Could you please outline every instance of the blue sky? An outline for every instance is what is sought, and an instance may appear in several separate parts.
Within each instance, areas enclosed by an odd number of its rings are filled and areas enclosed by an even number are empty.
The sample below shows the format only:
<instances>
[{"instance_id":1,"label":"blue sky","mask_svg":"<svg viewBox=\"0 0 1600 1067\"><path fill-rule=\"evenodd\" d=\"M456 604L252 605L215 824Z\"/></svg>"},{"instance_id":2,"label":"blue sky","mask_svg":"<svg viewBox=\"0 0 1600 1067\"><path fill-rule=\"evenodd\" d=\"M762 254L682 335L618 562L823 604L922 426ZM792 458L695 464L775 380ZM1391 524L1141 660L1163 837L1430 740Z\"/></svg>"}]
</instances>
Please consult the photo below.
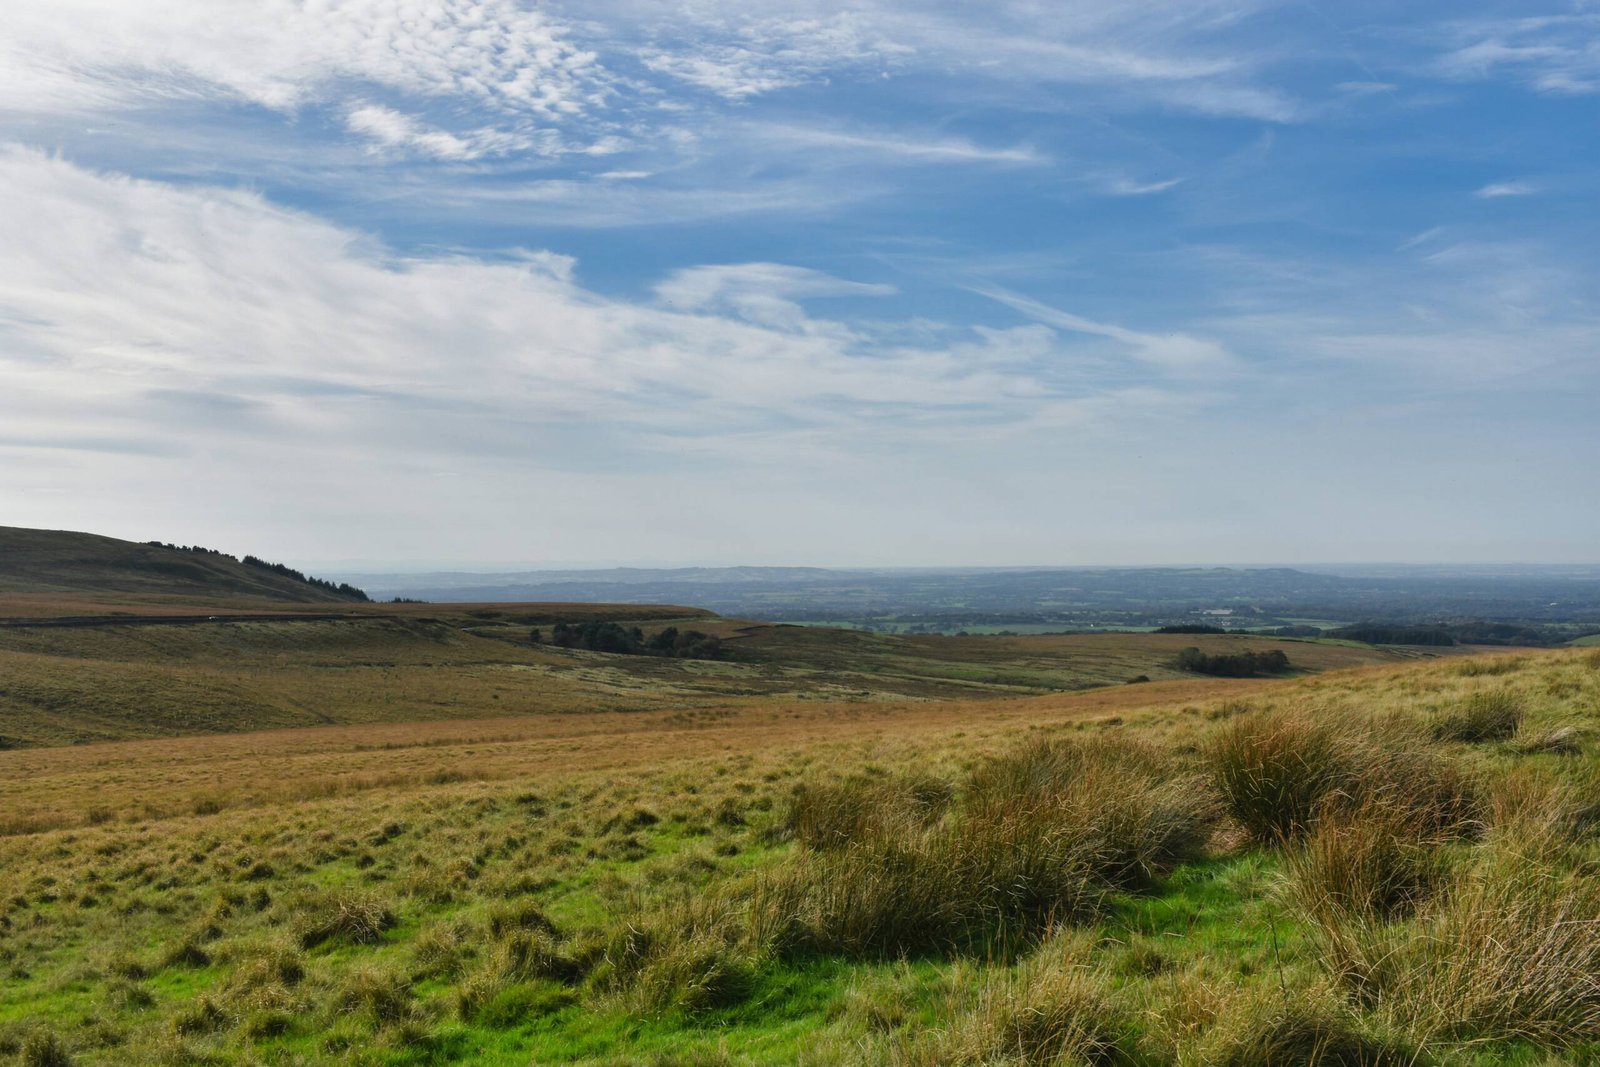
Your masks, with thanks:
<instances>
[{"instance_id":1,"label":"blue sky","mask_svg":"<svg viewBox=\"0 0 1600 1067\"><path fill-rule=\"evenodd\" d=\"M519 3L510 0L57 0L0 12L0 521L205 544L308 562L988 564L1369 560L1596 561L1600 503L1595 467L1600 350L1600 3L882 2Z\"/></svg>"}]
</instances>

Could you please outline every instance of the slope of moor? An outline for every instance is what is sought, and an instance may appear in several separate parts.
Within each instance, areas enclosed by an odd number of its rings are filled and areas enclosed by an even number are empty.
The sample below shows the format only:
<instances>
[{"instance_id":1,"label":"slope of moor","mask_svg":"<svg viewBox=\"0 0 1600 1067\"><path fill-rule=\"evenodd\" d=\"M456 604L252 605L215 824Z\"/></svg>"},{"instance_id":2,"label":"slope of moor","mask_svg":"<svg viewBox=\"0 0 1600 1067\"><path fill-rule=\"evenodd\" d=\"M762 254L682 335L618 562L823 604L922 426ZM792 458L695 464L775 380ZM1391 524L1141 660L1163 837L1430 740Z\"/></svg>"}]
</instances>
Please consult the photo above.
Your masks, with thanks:
<instances>
[{"instance_id":1,"label":"slope of moor","mask_svg":"<svg viewBox=\"0 0 1600 1067\"><path fill-rule=\"evenodd\" d=\"M579 605L407 605L360 605L331 617L208 619L203 614L180 625L152 625L157 619L64 626L25 622L0 625L0 748L316 725L586 712L732 709L766 701L991 698L1022 696L1182 676L1172 665L1179 648L1195 643L1209 651L1282 648L1297 669L1314 671L1397 659L1402 653L1336 644L1237 637L1118 634L1017 637L904 637L740 622L674 607ZM609 619L653 633L668 626L706 631L723 639L721 658L704 660L601 654L533 642L533 627L586 619Z\"/></svg>"},{"instance_id":2,"label":"slope of moor","mask_svg":"<svg viewBox=\"0 0 1600 1067\"><path fill-rule=\"evenodd\" d=\"M332 727L0 752L0 1054L26 1063L929 1064L1589 1063L1600 1048L1600 889L1595 882L1600 653L1576 650L1378 665L1286 680L1182 679L1011 699L830 703L774 699L738 707ZM1291 808L1319 786L1370 791L1372 806ZM1264 809L1233 772L1241 760L1279 789ZM1038 847L1069 849L1041 868L1012 862ZM1269 755L1293 738L1284 778ZM1289 809L1312 821L1273 823Z\"/></svg>"}]
</instances>

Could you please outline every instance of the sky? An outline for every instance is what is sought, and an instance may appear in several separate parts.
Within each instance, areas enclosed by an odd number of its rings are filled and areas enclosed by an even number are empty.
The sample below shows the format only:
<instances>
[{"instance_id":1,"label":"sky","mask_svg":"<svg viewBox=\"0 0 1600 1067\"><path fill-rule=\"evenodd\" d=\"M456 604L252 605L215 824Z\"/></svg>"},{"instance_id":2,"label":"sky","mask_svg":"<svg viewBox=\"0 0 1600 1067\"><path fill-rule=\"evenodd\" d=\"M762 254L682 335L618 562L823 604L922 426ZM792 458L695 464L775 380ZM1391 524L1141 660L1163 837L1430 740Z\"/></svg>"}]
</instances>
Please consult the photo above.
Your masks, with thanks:
<instances>
[{"instance_id":1,"label":"sky","mask_svg":"<svg viewBox=\"0 0 1600 1067\"><path fill-rule=\"evenodd\" d=\"M1600 562L1600 2L1352 0L860 0L586 0L57 0L0 5L0 523L205 545L305 565L581 564L1060 565L1237 561Z\"/></svg>"}]
</instances>

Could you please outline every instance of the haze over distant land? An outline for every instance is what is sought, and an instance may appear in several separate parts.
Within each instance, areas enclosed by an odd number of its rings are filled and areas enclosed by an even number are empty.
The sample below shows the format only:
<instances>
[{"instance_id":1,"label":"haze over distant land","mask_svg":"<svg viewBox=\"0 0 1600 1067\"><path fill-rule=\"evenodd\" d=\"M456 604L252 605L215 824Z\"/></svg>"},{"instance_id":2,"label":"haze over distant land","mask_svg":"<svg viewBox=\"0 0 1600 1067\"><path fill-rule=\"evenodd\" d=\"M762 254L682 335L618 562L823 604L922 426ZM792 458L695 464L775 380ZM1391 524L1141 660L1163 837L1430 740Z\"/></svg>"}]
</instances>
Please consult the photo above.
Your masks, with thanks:
<instances>
[{"instance_id":1,"label":"haze over distant land","mask_svg":"<svg viewBox=\"0 0 1600 1067\"><path fill-rule=\"evenodd\" d=\"M1600 234L1600 11L1564 0L1311 4L1272 0L742 2L445 0L368 2L57 0L0 9L0 523L259 552L297 567L355 559L365 571L426 559L446 569L494 560L929 566L1249 561L1588 562L1599 560Z\"/></svg>"}]
</instances>

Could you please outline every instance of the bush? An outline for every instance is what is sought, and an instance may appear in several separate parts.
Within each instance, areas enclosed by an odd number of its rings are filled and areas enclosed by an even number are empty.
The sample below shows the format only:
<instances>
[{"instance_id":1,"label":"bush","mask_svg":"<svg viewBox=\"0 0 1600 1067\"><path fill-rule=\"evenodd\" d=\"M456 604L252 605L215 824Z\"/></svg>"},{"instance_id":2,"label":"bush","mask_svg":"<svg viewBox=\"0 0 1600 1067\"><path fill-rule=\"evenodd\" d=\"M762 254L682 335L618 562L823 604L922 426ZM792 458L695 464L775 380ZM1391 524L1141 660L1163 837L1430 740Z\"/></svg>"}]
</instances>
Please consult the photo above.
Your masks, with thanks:
<instances>
[{"instance_id":1,"label":"bush","mask_svg":"<svg viewBox=\"0 0 1600 1067\"><path fill-rule=\"evenodd\" d=\"M1472 743L1506 740L1514 736L1522 723L1525 713L1521 702L1512 694L1504 692L1474 694L1458 709L1434 719L1432 725L1433 736L1438 740Z\"/></svg>"}]
</instances>

